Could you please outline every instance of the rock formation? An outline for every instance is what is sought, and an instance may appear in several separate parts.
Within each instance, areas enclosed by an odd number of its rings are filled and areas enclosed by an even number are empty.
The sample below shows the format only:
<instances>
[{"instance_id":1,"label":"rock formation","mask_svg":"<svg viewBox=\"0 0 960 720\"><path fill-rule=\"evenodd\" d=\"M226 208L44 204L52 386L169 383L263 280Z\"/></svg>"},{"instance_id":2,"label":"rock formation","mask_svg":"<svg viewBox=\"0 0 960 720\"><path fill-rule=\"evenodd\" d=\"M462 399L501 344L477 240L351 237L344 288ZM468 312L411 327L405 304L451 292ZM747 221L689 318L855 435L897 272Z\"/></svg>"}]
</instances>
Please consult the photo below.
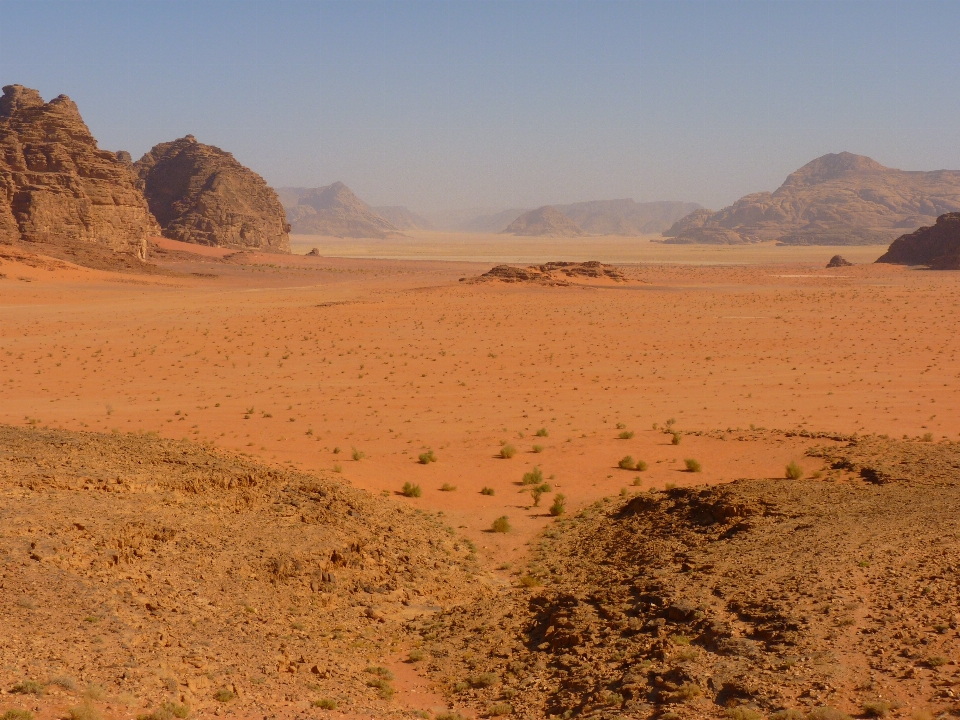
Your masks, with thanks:
<instances>
[{"instance_id":1,"label":"rock formation","mask_svg":"<svg viewBox=\"0 0 960 720\"><path fill-rule=\"evenodd\" d=\"M216 147L199 143L191 134L180 139L157 145L133 165L144 182L144 190L150 209L160 224L164 237L196 244L289 252L289 226L277 195L259 175L239 163L231 154Z\"/></svg>"},{"instance_id":2,"label":"rock formation","mask_svg":"<svg viewBox=\"0 0 960 720\"><path fill-rule=\"evenodd\" d=\"M926 265L935 269L960 269L960 212L952 212L939 216L934 225L920 228L912 233L903 235L895 240L890 246L887 252L875 262L882 263L913 265Z\"/></svg>"},{"instance_id":3,"label":"rock formation","mask_svg":"<svg viewBox=\"0 0 960 720\"><path fill-rule=\"evenodd\" d=\"M64 249L85 247L134 254L141 259L145 259L147 235L159 231L142 193L140 181L118 154L98 149L96 141L83 121L76 104L63 94L45 104L37 91L18 85L4 86L0 106L0 242L10 243L20 241L45 244Z\"/></svg>"},{"instance_id":4,"label":"rock formation","mask_svg":"<svg viewBox=\"0 0 960 720\"><path fill-rule=\"evenodd\" d=\"M854 265L838 254L833 256L829 261L825 268L831 268L846 267Z\"/></svg>"},{"instance_id":5,"label":"rock formation","mask_svg":"<svg viewBox=\"0 0 960 720\"><path fill-rule=\"evenodd\" d=\"M521 215L503 230L502 234L510 234L526 236L579 237L585 235L584 231L557 209L548 205L527 212Z\"/></svg>"},{"instance_id":6,"label":"rock formation","mask_svg":"<svg viewBox=\"0 0 960 720\"><path fill-rule=\"evenodd\" d=\"M787 244L825 245L859 245L885 243L906 230L932 223L937 216L945 212L960 210L960 171L905 171L884 167L870 158L845 152L822 156L796 171L773 193L761 192L745 196L732 205L715 213L698 210L677 222L664 233L668 243L703 242L729 242L739 235L738 243L774 240Z\"/></svg>"},{"instance_id":7,"label":"rock formation","mask_svg":"<svg viewBox=\"0 0 960 720\"><path fill-rule=\"evenodd\" d=\"M396 227L401 230L429 230L433 229L432 225L429 220L411 211L407 208L403 206L379 206L369 208L378 215L385 219Z\"/></svg>"},{"instance_id":8,"label":"rock formation","mask_svg":"<svg viewBox=\"0 0 960 720\"><path fill-rule=\"evenodd\" d=\"M577 262L554 261L539 265L520 267L508 265L499 265L471 281L475 283L495 282L518 283L532 283L555 286L565 286L576 280L604 280L618 282L628 282L627 278L616 267L595 261ZM460 280L467 281L467 277Z\"/></svg>"},{"instance_id":9,"label":"rock formation","mask_svg":"<svg viewBox=\"0 0 960 720\"><path fill-rule=\"evenodd\" d=\"M605 201L593 201L553 206L587 233L594 235L617 235L634 236L661 232L669 227L675 222L700 208L699 204L673 201L653 202L637 202L631 199L620 199Z\"/></svg>"},{"instance_id":10,"label":"rock formation","mask_svg":"<svg viewBox=\"0 0 960 720\"><path fill-rule=\"evenodd\" d=\"M287 189L288 197L290 190L296 190L297 204L287 206L287 215L295 233L300 234L366 238L382 238L394 234L402 234L399 228L375 212L361 200L342 182L337 182L325 187L308 189Z\"/></svg>"}]
</instances>

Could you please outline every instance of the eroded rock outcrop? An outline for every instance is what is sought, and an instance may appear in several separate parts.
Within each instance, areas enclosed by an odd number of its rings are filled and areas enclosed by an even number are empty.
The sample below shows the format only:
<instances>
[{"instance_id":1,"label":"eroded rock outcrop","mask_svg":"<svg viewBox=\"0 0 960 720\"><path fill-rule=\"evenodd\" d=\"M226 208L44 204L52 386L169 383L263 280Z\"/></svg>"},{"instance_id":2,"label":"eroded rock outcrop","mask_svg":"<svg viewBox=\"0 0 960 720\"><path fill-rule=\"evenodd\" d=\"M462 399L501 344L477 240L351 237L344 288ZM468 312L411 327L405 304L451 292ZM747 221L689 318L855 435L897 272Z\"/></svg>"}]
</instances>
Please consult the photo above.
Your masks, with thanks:
<instances>
[{"instance_id":1,"label":"eroded rock outcrop","mask_svg":"<svg viewBox=\"0 0 960 720\"><path fill-rule=\"evenodd\" d=\"M37 91L20 85L7 85L0 100L0 242L11 243L20 241L65 247L96 246L109 251L131 253L144 260L147 236L159 231L141 191L141 182L117 153L101 150L82 119L76 104L63 94L46 103Z\"/></svg>"},{"instance_id":2,"label":"eroded rock outcrop","mask_svg":"<svg viewBox=\"0 0 960 720\"><path fill-rule=\"evenodd\" d=\"M161 226L163 236L180 241L211 246L234 247L279 252L289 252L289 224L276 192L256 173L238 162L231 154L216 147L200 143L190 134L181 139L157 145L133 165L144 183L144 192L152 212Z\"/></svg>"},{"instance_id":3,"label":"eroded rock outcrop","mask_svg":"<svg viewBox=\"0 0 960 720\"><path fill-rule=\"evenodd\" d=\"M664 233L668 243L714 243L776 241L797 245L861 245L887 243L901 233L933 222L935 217L945 212L960 211L960 171L905 171L886 167L867 157L845 152L825 155L809 163L790 175L776 191L750 194L716 213L698 210L677 222Z\"/></svg>"},{"instance_id":4,"label":"eroded rock outcrop","mask_svg":"<svg viewBox=\"0 0 960 720\"><path fill-rule=\"evenodd\" d=\"M936 269L960 269L960 212L952 212L939 216L934 225L920 228L913 233L902 235L891 244L887 252L875 262L882 263L913 265L926 265Z\"/></svg>"},{"instance_id":5,"label":"eroded rock outcrop","mask_svg":"<svg viewBox=\"0 0 960 720\"><path fill-rule=\"evenodd\" d=\"M510 234L526 236L579 237L585 234L583 230L557 209L548 205L532 210L521 215L502 231L505 234Z\"/></svg>"},{"instance_id":6,"label":"eroded rock outcrop","mask_svg":"<svg viewBox=\"0 0 960 720\"><path fill-rule=\"evenodd\" d=\"M287 215L295 233L300 234L365 238L384 238L390 235L402 235L400 228L376 212L360 199L342 182L336 182L330 185L318 188L300 189L290 189L290 195L298 201L293 204L287 201Z\"/></svg>"}]
</instances>

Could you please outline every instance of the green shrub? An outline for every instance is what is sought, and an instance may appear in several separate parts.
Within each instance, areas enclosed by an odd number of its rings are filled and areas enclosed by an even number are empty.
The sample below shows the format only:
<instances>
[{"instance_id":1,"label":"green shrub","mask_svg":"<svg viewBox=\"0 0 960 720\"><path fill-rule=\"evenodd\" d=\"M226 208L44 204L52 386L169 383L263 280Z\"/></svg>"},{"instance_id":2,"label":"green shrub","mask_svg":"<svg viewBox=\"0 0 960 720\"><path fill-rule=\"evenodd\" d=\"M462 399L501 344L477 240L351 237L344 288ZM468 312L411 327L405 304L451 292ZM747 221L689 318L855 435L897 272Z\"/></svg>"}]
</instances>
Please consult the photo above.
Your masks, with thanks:
<instances>
[{"instance_id":1,"label":"green shrub","mask_svg":"<svg viewBox=\"0 0 960 720\"><path fill-rule=\"evenodd\" d=\"M554 496L554 501L549 510L550 515L558 517L564 514L565 510L565 497L561 492Z\"/></svg>"},{"instance_id":2,"label":"green shrub","mask_svg":"<svg viewBox=\"0 0 960 720\"><path fill-rule=\"evenodd\" d=\"M697 460L693 459L685 459L684 461L685 467L688 472L693 472L698 473L702 471L701 464Z\"/></svg>"},{"instance_id":3,"label":"green shrub","mask_svg":"<svg viewBox=\"0 0 960 720\"><path fill-rule=\"evenodd\" d=\"M327 710L333 710L337 709L338 705L337 701L332 699L326 698L311 701L312 706Z\"/></svg>"},{"instance_id":4,"label":"green shrub","mask_svg":"<svg viewBox=\"0 0 960 720\"><path fill-rule=\"evenodd\" d=\"M516 452L516 448L509 444L504 444L500 450L500 454L501 458L505 459L509 459L515 456Z\"/></svg>"},{"instance_id":5,"label":"green shrub","mask_svg":"<svg viewBox=\"0 0 960 720\"><path fill-rule=\"evenodd\" d=\"M420 464L426 465L433 462L438 461L433 451L430 450L425 453L420 454L418 460Z\"/></svg>"},{"instance_id":6,"label":"green shrub","mask_svg":"<svg viewBox=\"0 0 960 720\"><path fill-rule=\"evenodd\" d=\"M634 438L634 433L635 432L631 431L624 430L619 433L618 438L624 440L628 440Z\"/></svg>"},{"instance_id":7,"label":"green shrub","mask_svg":"<svg viewBox=\"0 0 960 720\"><path fill-rule=\"evenodd\" d=\"M494 520L491 527L494 533L506 533L510 531L511 527L508 520L508 517L504 515Z\"/></svg>"},{"instance_id":8,"label":"green shrub","mask_svg":"<svg viewBox=\"0 0 960 720\"><path fill-rule=\"evenodd\" d=\"M792 461L785 467L785 477L792 480L798 480L802 478L805 473L798 463Z\"/></svg>"},{"instance_id":9,"label":"green shrub","mask_svg":"<svg viewBox=\"0 0 960 720\"><path fill-rule=\"evenodd\" d=\"M681 433L677 432L672 432L672 438L671 443L674 445L679 445L681 441L682 437Z\"/></svg>"},{"instance_id":10,"label":"green shrub","mask_svg":"<svg viewBox=\"0 0 960 720\"><path fill-rule=\"evenodd\" d=\"M536 431L536 436L539 437L548 437L549 433L548 431L544 426Z\"/></svg>"},{"instance_id":11,"label":"green shrub","mask_svg":"<svg viewBox=\"0 0 960 720\"><path fill-rule=\"evenodd\" d=\"M635 467L636 470L642 472L648 470L648 464L642 460L638 460Z\"/></svg>"},{"instance_id":12,"label":"green shrub","mask_svg":"<svg viewBox=\"0 0 960 720\"><path fill-rule=\"evenodd\" d=\"M493 488L485 486L480 492L483 495L489 496L493 496L495 494L495 490Z\"/></svg>"},{"instance_id":13,"label":"green shrub","mask_svg":"<svg viewBox=\"0 0 960 720\"><path fill-rule=\"evenodd\" d=\"M39 682L32 680L25 680L18 683L11 688L11 692L15 694L25 694L42 695L44 692L44 686Z\"/></svg>"},{"instance_id":14,"label":"green shrub","mask_svg":"<svg viewBox=\"0 0 960 720\"><path fill-rule=\"evenodd\" d=\"M531 495L534 501L534 506L539 507L541 496L552 491L552 489L550 485L546 483L542 483L542 484L535 486L531 489Z\"/></svg>"},{"instance_id":15,"label":"green shrub","mask_svg":"<svg viewBox=\"0 0 960 720\"><path fill-rule=\"evenodd\" d=\"M414 498L418 498L422 496L422 491L419 485L413 484L406 481L400 493L406 497Z\"/></svg>"},{"instance_id":16,"label":"green shrub","mask_svg":"<svg viewBox=\"0 0 960 720\"><path fill-rule=\"evenodd\" d=\"M543 483L543 473L539 467L534 467L532 470L524 474L522 479L522 483L524 486L529 485L538 485Z\"/></svg>"},{"instance_id":17,"label":"green shrub","mask_svg":"<svg viewBox=\"0 0 960 720\"><path fill-rule=\"evenodd\" d=\"M634 470L636 465L634 459L629 454L621 459L618 463L618 468L626 470Z\"/></svg>"}]
</instances>

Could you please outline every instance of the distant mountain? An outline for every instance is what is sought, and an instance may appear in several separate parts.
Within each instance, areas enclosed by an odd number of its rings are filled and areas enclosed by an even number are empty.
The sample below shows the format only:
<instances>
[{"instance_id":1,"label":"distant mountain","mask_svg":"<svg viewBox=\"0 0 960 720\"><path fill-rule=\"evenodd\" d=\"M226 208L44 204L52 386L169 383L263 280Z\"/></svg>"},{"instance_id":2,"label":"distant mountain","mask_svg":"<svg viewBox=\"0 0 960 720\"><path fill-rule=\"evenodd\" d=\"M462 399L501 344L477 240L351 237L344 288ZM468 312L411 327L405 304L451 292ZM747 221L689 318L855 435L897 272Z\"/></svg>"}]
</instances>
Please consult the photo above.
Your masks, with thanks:
<instances>
[{"instance_id":1,"label":"distant mountain","mask_svg":"<svg viewBox=\"0 0 960 720\"><path fill-rule=\"evenodd\" d=\"M667 243L701 243L722 244L776 240L786 244L805 245L861 245L886 243L904 232L935 223L937 216L960 209L960 171L905 171L888 168L867 157L844 152L820 157L791 174L774 193L760 192L745 196L732 205L714 213L698 210L681 219L663 233Z\"/></svg>"},{"instance_id":2,"label":"distant mountain","mask_svg":"<svg viewBox=\"0 0 960 720\"><path fill-rule=\"evenodd\" d=\"M510 208L503 210L486 212L467 219L463 219L451 225L451 229L467 232L484 233L499 233L510 223L520 215L528 211L528 208Z\"/></svg>"},{"instance_id":3,"label":"distant mountain","mask_svg":"<svg viewBox=\"0 0 960 720\"><path fill-rule=\"evenodd\" d=\"M378 206L369 208L374 212L391 223L396 227L402 230L432 230L433 227L429 220L411 211L404 206Z\"/></svg>"},{"instance_id":4,"label":"distant mountain","mask_svg":"<svg viewBox=\"0 0 960 720\"><path fill-rule=\"evenodd\" d=\"M526 236L580 237L585 234L582 229L557 209L551 206L544 206L524 213L504 229L502 233Z\"/></svg>"},{"instance_id":5,"label":"distant mountain","mask_svg":"<svg viewBox=\"0 0 960 720\"><path fill-rule=\"evenodd\" d=\"M631 199L621 199L605 201L595 201L553 206L574 222L587 233L593 235L620 235L633 236L661 232L686 215L701 208L700 204L674 201L648 202L637 202Z\"/></svg>"},{"instance_id":6,"label":"distant mountain","mask_svg":"<svg viewBox=\"0 0 960 720\"><path fill-rule=\"evenodd\" d=\"M281 188L278 193L286 209L288 219L295 234L323 235L341 237L382 238L392 234L402 234L398 227L374 211L362 201L343 183L337 182L328 186L310 189L298 188Z\"/></svg>"}]
</instances>

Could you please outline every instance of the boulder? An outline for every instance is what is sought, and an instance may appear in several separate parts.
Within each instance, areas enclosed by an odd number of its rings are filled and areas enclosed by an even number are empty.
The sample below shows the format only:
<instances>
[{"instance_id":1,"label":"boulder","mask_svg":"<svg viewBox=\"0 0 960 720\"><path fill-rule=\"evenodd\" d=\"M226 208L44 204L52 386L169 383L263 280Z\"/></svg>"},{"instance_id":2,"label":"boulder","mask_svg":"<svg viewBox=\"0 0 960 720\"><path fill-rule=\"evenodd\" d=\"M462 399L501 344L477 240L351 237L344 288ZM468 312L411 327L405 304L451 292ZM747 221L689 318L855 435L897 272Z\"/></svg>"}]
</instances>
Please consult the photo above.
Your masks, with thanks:
<instances>
[{"instance_id":1,"label":"boulder","mask_svg":"<svg viewBox=\"0 0 960 720\"><path fill-rule=\"evenodd\" d=\"M825 268L834 268L852 266L853 264L845 259L840 255L834 255L829 261Z\"/></svg>"},{"instance_id":2,"label":"boulder","mask_svg":"<svg viewBox=\"0 0 960 720\"><path fill-rule=\"evenodd\" d=\"M951 212L939 216L934 225L920 228L912 233L903 235L894 240L887 252L875 262L882 263L913 265L926 265L935 269L960 269L960 212Z\"/></svg>"},{"instance_id":3,"label":"boulder","mask_svg":"<svg viewBox=\"0 0 960 720\"><path fill-rule=\"evenodd\" d=\"M257 174L237 161L231 154L213 146L199 143L191 134L177 140L157 145L133 165L144 184L144 192L150 208L160 225L164 237L195 244L289 253L289 224L276 192Z\"/></svg>"},{"instance_id":4,"label":"boulder","mask_svg":"<svg viewBox=\"0 0 960 720\"><path fill-rule=\"evenodd\" d=\"M0 100L0 242L10 243L19 241L73 248L90 246L103 250L133 254L142 260L146 253L146 237L159 231L142 193L142 183L117 153L101 150L83 120L75 103L63 94L45 103L37 91L18 85L7 85Z\"/></svg>"}]
</instances>

